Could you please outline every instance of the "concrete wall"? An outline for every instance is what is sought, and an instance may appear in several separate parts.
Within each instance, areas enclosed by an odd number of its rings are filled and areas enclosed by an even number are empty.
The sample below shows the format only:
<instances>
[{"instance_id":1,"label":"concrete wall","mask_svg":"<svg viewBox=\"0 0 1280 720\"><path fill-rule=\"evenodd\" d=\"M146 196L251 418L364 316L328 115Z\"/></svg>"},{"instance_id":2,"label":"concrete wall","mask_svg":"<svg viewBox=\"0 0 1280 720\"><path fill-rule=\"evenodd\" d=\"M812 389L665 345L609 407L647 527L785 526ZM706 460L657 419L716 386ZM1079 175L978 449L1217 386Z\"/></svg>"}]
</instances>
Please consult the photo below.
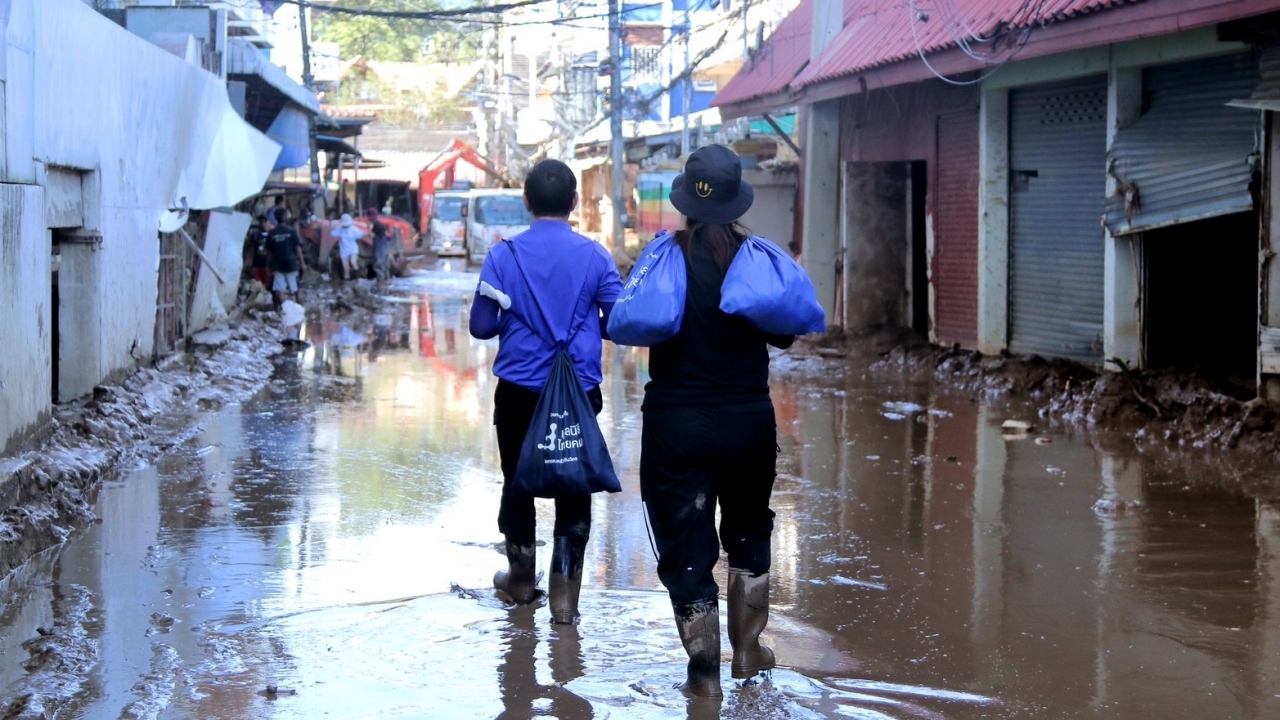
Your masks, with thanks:
<instances>
[{"instance_id":1,"label":"concrete wall","mask_svg":"<svg viewBox=\"0 0 1280 720\"><path fill-rule=\"evenodd\" d=\"M49 360L51 351L50 318L51 287L50 244L43 226L44 204L43 189L33 185L0 184L0 310L5 318L0 327L0 402L0 453L8 454L21 441L30 435L38 423L47 417L50 407L51 383Z\"/></svg>"},{"instance_id":2,"label":"concrete wall","mask_svg":"<svg viewBox=\"0 0 1280 720\"><path fill-rule=\"evenodd\" d=\"M828 325L837 325L841 322L837 314L837 288L842 282L842 269L840 265L839 209L840 165L838 149L840 133L840 101L827 101L804 107L805 126L802 162L804 189L802 197L802 262L814 285L818 299L825 311Z\"/></svg>"},{"instance_id":3,"label":"concrete wall","mask_svg":"<svg viewBox=\"0 0 1280 720\"><path fill-rule=\"evenodd\" d=\"M794 239L798 172L772 172L755 169L745 169L742 178L751 184L755 193L753 205L740 221L756 235L770 239L783 248L788 248Z\"/></svg>"},{"instance_id":4,"label":"concrete wall","mask_svg":"<svg viewBox=\"0 0 1280 720\"><path fill-rule=\"evenodd\" d=\"M29 186L4 188L4 253L0 262L0 301L7 312L0 331L0 347L6 348L0 379L0 447L10 451L51 409L51 341L49 218L61 224L71 215L60 199L54 208L46 207L44 188L52 171L58 198L68 196L69 177L81 176L80 242L64 244L60 309L63 400L90 391L95 384L128 371L152 356L159 262L157 222L161 213L200 189L219 116L210 110L212 98L226 104L224 87L216 77L129 33L77 0L5 0L0 3L0 26L4 39L0 77L3 105L1 182Z\"/></svg>"}]
</instances>

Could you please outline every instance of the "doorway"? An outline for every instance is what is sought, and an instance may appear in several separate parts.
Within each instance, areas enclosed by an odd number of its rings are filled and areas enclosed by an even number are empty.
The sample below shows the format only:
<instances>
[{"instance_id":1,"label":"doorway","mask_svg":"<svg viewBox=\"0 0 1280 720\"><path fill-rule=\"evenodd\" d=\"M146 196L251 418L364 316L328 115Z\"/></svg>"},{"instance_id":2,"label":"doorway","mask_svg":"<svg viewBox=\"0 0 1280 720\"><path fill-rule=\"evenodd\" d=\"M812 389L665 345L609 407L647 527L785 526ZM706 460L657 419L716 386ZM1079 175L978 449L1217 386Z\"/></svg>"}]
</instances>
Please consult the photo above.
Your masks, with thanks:
<instances>
[{"instance_id":1,"label":"doorway","mask_svg":"<svg viewBox=\"0 0 1280 720\"><path fill-rule=\"evenodd\" d=\"M907 175L909 184L908 197L907 239L909 256L907 286L908 296L907 319L910 328L927 337L930 329L929 283L926 218L927 187L928 183L927 163L923 161L908 162Z\"/></svg>"},{"instance_id":2,"label":"doorway","mask_svg":"<svg viewBox=\"0 0 1280 720\"><path fill-rule=\"evenodd\" d=\"M1258 309L1258 213L1238 213L1144 232L1142 241L1145 264L1144 318L1146 366L1198 373L1210 380L1248 387L1255 385Z\"/></svg>"},{"instance_id":3,"label":"doorway","mask_svg":"<svg viewBox=\"0 0 1280 720\"><path fill-rule=\"evenodd\" d=\"M59 276L61 261L59 232L50 230L51 262L51 325L50 329L51 349L51 403L56 404L60 403L59 390L59 370L61 362L60 352L61 342Z\"/></svg>"}]
</instances>

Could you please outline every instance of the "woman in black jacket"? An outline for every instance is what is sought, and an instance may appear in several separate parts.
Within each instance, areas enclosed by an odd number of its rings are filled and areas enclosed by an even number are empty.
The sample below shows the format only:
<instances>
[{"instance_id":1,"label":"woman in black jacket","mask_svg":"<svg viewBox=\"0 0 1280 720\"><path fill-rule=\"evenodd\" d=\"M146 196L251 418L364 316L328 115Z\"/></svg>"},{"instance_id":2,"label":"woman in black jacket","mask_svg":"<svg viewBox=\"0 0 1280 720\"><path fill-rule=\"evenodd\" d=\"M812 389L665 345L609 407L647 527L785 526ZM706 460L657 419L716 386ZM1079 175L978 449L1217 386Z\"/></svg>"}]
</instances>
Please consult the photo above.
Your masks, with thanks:
<instances>
[{"instance_id":1,"label":"woman in black jacket","mask_svg":"<svg viewBox=\"0 0 1280 720\"><path fill-rule=\"evenodd\" d=\"M671 598L678 630L689 659L687 681L680 687L687 696L721 697L718 586L712 575L722 544L729 560L727 597L729 638L733 648L732 677L747 678L775 666L774 654L758 640L768 620L768 587L774 512L769 508L777 455L775 418L768 387L769 359L767 345L788 348L795 337L767 335L742 319L719 310L721 282L747 232L737 222L753 202L753 188L741 179L741 162L730 149L715 144L695 151L672 186L671 201L685 219L685 227L675 234L686 261L688 283L684 318L676 336L650 349L650 380L644 397L640 482L659 555L658 573ZM718 536L714 519L718 501L722 517Z\"/></svg>"}]
</instances>

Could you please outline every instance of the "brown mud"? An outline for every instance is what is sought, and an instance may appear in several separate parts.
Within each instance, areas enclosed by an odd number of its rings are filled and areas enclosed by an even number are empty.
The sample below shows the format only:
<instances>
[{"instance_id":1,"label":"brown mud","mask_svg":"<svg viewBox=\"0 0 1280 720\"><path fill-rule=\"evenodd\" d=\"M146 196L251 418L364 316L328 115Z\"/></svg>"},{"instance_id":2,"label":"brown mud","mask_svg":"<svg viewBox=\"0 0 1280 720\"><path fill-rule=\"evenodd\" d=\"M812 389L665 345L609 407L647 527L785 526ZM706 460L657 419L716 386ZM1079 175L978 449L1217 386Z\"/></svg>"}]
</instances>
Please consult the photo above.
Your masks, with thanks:
<instances>
[{"instance_id":1,"label":"brown mud","mask_svg":"<svg viewBox=\"0 0 1280 720\"><path fill-rule=\"evenodd\" d=\"M33 556L66 540L73 532L96 520L92 508L103 481L121 470L151 462L199 431L195 416L250 397L270 380L274 362L295 356L284 342L288 329L281 328L281 315L272 308L270 297L258 284L247 280L241 290L242 301L224 322L188 337L185 350L136 371L119 382L98 385L90 395L57 406L35 446L14 457L0 459L0 579L9 574ZM385 305L372 282L331 283L315 278L304 284L301 295L308 318L321 314L347 320L368 317Z\"/></svg>"},{"instance_id":2,"label":"brown mud","mask_svg":"<svg viewBox=\"0 0 1280 720\"><path fill-rule=\"evenodd\" d=\"M835 333L797 343L792 354L822 358L827 362L850 362L849 372L902 373L916 379L927 379L958 392L970 394L975 400L1028 402L1045 422L1118 433L1131 438L1139 446L1160 446L1174 452L1197 451L1244 464L1280 462L1280 404L1259 398L1250 390L1213 381L1195 374L1160 370L1131 370L1104 372L1070 361L1032 356L989 356L953 347L936 347L911 332L887 332L856 338Z\"/></svg>"}]
</instances>

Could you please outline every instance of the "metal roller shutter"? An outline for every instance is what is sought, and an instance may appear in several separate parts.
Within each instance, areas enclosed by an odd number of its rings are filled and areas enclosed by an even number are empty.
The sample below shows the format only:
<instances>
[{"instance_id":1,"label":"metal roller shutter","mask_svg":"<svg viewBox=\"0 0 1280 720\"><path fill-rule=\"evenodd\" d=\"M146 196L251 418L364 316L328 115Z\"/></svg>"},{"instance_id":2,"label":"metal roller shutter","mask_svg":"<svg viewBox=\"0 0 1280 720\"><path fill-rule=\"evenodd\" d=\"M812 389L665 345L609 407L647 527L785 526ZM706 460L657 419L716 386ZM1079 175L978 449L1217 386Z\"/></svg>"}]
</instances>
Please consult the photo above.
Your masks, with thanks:
<instances>
[{"instance_id":1,"label":"metal roller shutter","mask_svg":"<svg viewBox=\"0 0 1280 720\"><path fill-rule=\"evenodd\" d=\"M1150 107L1134 125L1118 132L1107 163L1121 190L1106 200L1106 224L1115 236L1253 209L1249 187L1253 172L1251 156L1255 151L1260 112L1227 106L1232 100L1248 96L1259 84L1258 56L1252 52L1147 69L1142 85Z\"/></svg>"},{"instance_id":2,"label":"metal roller shutter","mask_svg":"<svg viewBox=\"0 0 1280 720\"><path fill-rule=\"evenodd\" d=\"M978 112L974 111L942 116L937 120L936 215L934 219L934 245L931 271L934 296L934 328L937 342L946 345L957 343L964 348L974 348L977 344L979 131Z\"/></svg>"},{"instance_id":3,"label":"metal roller shutter","mask_svg":"<svg viewBox=\"0 0 1280 720\"><path fill-rule=\"evenodd\" d=\"M1010 95L1010 214L1009 345L1011 352L1066 358L1092 364L1101 363L1104 304L1104 244L1099 212L1105 191L1106 119L1106 77L1101 76L1017 90Z\"/></svg>"}]
</instances>

